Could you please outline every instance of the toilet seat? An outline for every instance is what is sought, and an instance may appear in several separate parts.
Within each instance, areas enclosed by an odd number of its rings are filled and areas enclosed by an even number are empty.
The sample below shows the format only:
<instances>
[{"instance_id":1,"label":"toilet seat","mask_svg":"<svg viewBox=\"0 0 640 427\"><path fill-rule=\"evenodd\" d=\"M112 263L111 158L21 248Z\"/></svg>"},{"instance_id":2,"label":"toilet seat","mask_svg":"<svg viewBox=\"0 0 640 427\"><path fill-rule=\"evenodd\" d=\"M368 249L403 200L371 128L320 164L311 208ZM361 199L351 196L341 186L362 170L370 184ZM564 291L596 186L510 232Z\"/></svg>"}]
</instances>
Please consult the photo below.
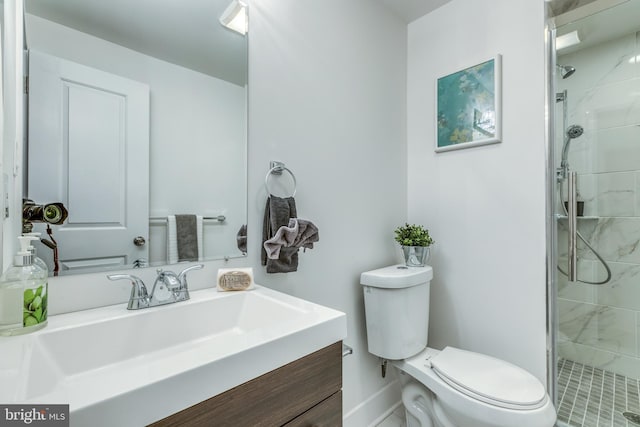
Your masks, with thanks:
<instances>
[{"instance_id":1,"label":"toilet seat","mask_svg":"<svg viewBox=\"0 0 640 427\"><path fill-rule=\"evenodd\" d=\"M429 360L432 369L439 378L458 391L470 397L486 403L506 409L529 410L540 408L547 403L547 397L545 389L538 379L523 369L502 360L481 354L450 347L447 347Z\"/></svg>"}]
</instances>

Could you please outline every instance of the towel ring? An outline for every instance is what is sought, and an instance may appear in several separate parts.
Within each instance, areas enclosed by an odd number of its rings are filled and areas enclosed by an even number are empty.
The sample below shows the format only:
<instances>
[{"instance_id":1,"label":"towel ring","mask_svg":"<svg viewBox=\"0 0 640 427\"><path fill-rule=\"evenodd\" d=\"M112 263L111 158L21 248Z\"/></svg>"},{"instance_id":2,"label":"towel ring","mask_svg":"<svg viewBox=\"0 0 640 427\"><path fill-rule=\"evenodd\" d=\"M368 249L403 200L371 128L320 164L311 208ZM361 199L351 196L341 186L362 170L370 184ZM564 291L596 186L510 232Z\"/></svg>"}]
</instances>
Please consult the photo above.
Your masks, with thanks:
<instances>
[{"instance_id":1,"label":"towel ring","mask_svg":"<svg viewBox=\"0 0 640 427\"><path fill-rule=\"evenodd\" d=\"M269 187L269 177L274 174L281 174L283 170L289 173L293 181L293 190L292 194L285 197L294 197L296 193L297 189L297 181L295 176L291 170L281 164L277 164L270 168L266 175L265 180L265 186L266 190L269 195L274 195L271 191Z\"/></svg>"}]
</instances>

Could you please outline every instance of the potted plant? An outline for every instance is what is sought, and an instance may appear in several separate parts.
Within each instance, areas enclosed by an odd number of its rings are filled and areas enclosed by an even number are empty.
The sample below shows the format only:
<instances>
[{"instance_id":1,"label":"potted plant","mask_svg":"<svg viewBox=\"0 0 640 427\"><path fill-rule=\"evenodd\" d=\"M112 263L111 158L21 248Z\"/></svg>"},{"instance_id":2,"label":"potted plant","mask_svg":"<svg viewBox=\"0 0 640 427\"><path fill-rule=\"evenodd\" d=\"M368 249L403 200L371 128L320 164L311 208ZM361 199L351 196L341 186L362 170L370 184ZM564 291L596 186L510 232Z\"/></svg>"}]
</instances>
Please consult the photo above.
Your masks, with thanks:
<instances>
[{"instance_id":1,"label":"potted plant","mask_svg":"<svg viewBox=\"0 0 640 427\"><path fill-rule=\"evenodd\" d=\"M420 225L404 223L406 225L395 228L395 240L401 245L405 259L406 265L411 267L424 266L430 254L430 247L434 242L426 228Z\"/></svg>"}]
</instances>

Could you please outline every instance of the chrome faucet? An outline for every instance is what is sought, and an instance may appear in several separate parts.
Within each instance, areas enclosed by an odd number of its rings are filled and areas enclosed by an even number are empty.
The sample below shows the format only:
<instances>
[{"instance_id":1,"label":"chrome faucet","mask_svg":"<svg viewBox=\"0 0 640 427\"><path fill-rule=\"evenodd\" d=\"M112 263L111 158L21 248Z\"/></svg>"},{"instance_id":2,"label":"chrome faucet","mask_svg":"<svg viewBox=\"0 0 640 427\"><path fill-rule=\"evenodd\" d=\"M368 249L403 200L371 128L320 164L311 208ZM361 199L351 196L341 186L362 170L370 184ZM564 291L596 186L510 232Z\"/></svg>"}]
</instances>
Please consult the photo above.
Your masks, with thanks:
<instances>
[{"instance_id":1,"label":"chrome faucet","mask_svg":"<svg viewBox=\"0 0 640 427\"><path fill-rule=\"evenodd\" d=\"M157 270L158 275L155 281L150 296L146 287L141 279L133 275L125 274L120 274L108 275L107 278L112 281L125 279L131 281L132 289L127 309L134 310L188 300L189 296L186 274L190 271L204 268L204 264L198 264L185 269L178 274L170 271Z\"/></svg>"},{"instance_id":2,"label":"chrome faucet","mask_svg":"<svg viewBox=\"0 0 640 427\"><path fill-rule=\"evenodd\" d=\"M149 307L149 298L147 289L142 280L136 276L127 274L115 274L111 275L106 275L108 279L113 281L118 280L131 280L132 288L128 304L127 309L131 310L135 310Z\"/></svg>"}]
</instances>

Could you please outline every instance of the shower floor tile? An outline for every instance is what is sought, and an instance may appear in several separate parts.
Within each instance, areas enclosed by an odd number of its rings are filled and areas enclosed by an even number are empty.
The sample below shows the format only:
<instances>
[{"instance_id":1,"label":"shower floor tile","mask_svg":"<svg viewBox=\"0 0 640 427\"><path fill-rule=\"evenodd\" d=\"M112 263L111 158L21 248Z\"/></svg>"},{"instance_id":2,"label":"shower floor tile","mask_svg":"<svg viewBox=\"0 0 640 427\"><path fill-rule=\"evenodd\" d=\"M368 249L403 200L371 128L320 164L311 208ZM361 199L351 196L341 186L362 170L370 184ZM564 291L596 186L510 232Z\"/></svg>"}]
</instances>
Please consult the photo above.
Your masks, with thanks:
<instances>
[{"instance_id":1,"label":"shower floor tile","mask_svg":"<svg viewBox=\"0 0 640 427\"><path fill-rule=\"evenodd\" d=\"M557 407L558 421L558 426L593 427L636 427L640 425L627 420L622 414L627 411L640 414L640 389L638 380L626 377L607 371L564 359L560 359L558 363L558 396L559 402Z\"/></svg>"}]
</instances>

